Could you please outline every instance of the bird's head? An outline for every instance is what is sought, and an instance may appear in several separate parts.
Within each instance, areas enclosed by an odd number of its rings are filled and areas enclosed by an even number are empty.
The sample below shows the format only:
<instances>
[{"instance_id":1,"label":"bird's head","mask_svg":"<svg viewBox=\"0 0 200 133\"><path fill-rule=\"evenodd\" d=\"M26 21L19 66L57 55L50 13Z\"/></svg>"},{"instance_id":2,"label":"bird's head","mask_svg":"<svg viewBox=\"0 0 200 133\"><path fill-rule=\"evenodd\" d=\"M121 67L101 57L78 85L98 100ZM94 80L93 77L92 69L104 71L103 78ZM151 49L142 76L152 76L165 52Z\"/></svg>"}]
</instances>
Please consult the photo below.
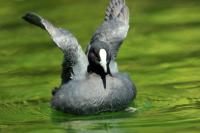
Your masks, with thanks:
<instances>
[{"instance_id":1,"label":"bird's head","mask_svg":"<svg viewBox=\"0 0 200 133\"><path fill-rule=\"evenodd\" d=\"M95 42L95 44L92 44L89 50L88 56L89 64L92 68L93 66L92 70L97 73L101 75L104 75L111 74L110 72L109 65L111 58L111 56L108 44L98 41L100 42Z\"/></svg>"}]
</instances>

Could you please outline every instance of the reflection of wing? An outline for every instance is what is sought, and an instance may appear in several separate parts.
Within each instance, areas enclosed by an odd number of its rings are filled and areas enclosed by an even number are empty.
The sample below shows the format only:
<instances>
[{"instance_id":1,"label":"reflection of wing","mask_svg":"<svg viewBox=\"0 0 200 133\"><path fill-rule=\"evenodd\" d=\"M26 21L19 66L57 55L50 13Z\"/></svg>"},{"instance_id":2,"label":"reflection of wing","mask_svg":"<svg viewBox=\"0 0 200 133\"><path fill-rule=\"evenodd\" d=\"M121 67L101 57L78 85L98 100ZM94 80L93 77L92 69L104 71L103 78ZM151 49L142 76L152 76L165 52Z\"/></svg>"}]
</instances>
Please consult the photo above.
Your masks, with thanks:
<instances>
[{"instance_id":1,"label":"reflection of wing","mask_svg":"<svg viewBox=\"0 0 200 133\"><path fill-rule=\"evenodd\" d=\"M97 30L93 36L90 44L95 43L95 41L102 41L107 43L108 44L109 44L112 56L112 59L115 59L117 55L118 49L119 51L120 46L125 38L127 34L129 27L129 10L125 3L125 0L111 0L109 6L107 7L105 19L103 23Z\"/></svg>"},{"instance_id":2,"label":"reflection of wing","mask_svg":"<svg viewBox=\"0 0 200 133\"><path fill-rule=\"evenodd\" d=\"M63 65L62 82L64 83L70 80L71 79L77 79L82 78L84 77L87 70L88 61L86 56L82 50L75 37L69 32L59 28L54 27L52 24L38 15L33 13L27 13L23 18L30 23L31 23L40 27L48 32L55 43L63 52L64 54L64 61Z\"/></svg>"}]
</instances>

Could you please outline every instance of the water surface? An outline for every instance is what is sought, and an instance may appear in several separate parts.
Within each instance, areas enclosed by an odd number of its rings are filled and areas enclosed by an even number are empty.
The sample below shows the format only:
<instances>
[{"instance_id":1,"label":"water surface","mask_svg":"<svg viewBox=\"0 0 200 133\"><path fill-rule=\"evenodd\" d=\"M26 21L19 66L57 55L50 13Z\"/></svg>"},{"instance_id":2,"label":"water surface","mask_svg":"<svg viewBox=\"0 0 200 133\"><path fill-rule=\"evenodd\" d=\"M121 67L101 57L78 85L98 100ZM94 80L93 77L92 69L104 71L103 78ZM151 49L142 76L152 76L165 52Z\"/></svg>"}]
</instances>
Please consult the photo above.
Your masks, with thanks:
<instances>
[{"instance_id":1,"label":"water surface","mask_svg":"<svg viewBox=\"0 0 200 133\"><path fill-rule=\"evenodd\" d=\"M119 66L120 70L129 73L134 81L138 89L137 99L130 106L138 109L136 112L126 111L90 116L75 116L58 112L50 108L51 91L54 87L60 84L60 78L62 55L60 51L52 42L47 34L40 29L26 23L21 18L27 11L34 11L48 19L56 25L69 30L77 37L83 48L85 48L95 30L102 21L104 16L104 10L108 3L108 0L86 0L76 1L70 0L42 1L28 0L15 0L11 1L1 0L0 11L0 116L0 132L5 133L9 133L13 132L18 133L28 132L33 133L77 133L146 133L144 132L153 133L157 132L162 133L174 132L179 133L196 133L200 131L200 44L200 0L171 0L167 1L153 0L126 0L131 12L130 29L128 36L120 50L118 58Z\"/></svg>"}]
</instances>

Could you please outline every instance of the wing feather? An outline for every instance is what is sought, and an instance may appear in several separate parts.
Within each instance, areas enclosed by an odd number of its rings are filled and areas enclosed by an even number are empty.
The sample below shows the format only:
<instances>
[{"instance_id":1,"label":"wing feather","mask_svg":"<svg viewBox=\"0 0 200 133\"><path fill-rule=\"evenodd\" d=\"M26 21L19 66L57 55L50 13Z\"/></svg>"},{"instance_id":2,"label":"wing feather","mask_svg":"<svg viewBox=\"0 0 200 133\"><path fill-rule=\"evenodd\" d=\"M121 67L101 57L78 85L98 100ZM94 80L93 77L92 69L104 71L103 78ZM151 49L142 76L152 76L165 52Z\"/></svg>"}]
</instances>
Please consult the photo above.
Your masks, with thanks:
<instances>
[{"instance_id":1,"label":"wing feather","mask_svg":"<svg viewBox=\"0 0 200 133\"><path fill-rule=\"evenodd\" d=\"M119 49L124 39L126 38L129 27L129 10L125 3L125 0L110 0L109 6L108 6L106 10L104 22L101 25L96 31L93 36L91 40L90 45L91 45L97 41L101 41L105 42L110 45L109 46L111 51L112 58L114 61L116 57ZM89 51L88 49L87 51Z\"/></svg>"},{"instance_id":2,"label":"wing feather","mask_svg":"<svg viewBox=\"0 0 200 133\"><path fill-rule=\"evenodd\" d=\"M31 23L38 26L47 31L57 46L62 50L64 54L64 58L62 76L62 83L65 83L72 79L75 79L84 78L87 71L88 60L85 54L82 50L82 49L77 40L69 31L59 28L54 27L52 24L38 15L34 13L28 13L22 18L24 19L30 23Z\"/></svg>"}]
</instances>

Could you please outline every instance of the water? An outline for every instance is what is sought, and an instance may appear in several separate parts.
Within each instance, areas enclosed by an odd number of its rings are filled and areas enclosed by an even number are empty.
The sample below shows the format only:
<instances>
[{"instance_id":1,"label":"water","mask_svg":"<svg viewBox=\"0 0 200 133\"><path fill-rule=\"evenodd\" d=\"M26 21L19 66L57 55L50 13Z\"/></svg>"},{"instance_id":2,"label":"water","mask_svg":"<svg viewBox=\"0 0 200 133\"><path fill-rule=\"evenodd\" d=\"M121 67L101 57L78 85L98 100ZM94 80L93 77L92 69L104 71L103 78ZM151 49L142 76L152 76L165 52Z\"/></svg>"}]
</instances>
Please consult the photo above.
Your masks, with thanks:
<instances>
[{"instance_id":1,"label":"water","mask_svg":"<svg viewBox=\"0 0 200 133\"><path fill-rule=\"evenodd\" d=\"M183 133L195 133L200 131L200 95L199 91L200 87L200 17L200 0L171 0L167 1L153 0L127 0L131 13L130 31L126 40L121 48L118 59L120 70L128 72L134 81L138 89L137 99L129 106L136 108L114 113L104 113L100 115L88 116L75 116L55 111L50 108L51 90L60 83L60 77L62 54L59 50L52 42L47 34L40 29L26 23L20 17L29 11L34 11L51 21L56 25L70 30L78 39L84 48L90 39L92 34L102 21L104 15L104 11L108 1L98 0L100 1L89 0L77 1L67 0L47 1L49 0L39 1L32 0L28 1L22 0L11 1L1 0L0 11L0 79L0 132L5 133L17 132L44 133L60 133L64 132L71 133L136 133L153 132L166 133L170 132Z\"/></svg>"}]
</instances>

